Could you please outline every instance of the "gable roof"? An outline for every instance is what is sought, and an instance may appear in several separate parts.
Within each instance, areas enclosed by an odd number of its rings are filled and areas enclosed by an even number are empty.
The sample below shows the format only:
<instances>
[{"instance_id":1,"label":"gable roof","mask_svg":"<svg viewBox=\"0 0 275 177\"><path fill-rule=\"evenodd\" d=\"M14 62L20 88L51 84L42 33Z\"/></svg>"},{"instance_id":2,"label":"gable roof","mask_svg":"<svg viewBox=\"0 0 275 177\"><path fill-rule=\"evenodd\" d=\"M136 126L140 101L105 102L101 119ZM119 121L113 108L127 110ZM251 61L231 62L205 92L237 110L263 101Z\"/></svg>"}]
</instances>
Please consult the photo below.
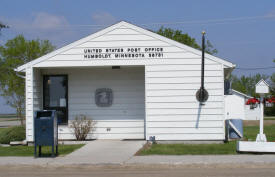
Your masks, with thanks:
<instances>
[{"instance_id":1,"label":"gable roof","mask_svg":"<svg viewBox=\"0 0 275 177\"><path fill-rule=\"evenodd\" d=\"M200 55L201 55L201 51L199 50L186 45L170 39L162 36L158 34L142 28L124 21L122 21L110 26L90 35L72 43L56 50L52 52L38 58L34 60L16 68L15 71L21 72L26 70L25 69L29 66L31 66L41 62L72 48L83 43L84 42L100 36L110 31L120 27L122 26L126 27L131 28L141 33L145 34L161 41L163 41L175 46L183 49L195 54ZM234 68L235 66L236 65L230 62L214 56L209 54L205 53L205 58L215 61L224 65L224 68Z\"/></svg>"},{"instance_id":2,"label":"gable roof","mask_svg":"<svg viewBox=\"0 0 275 177\"><path fill-rule=\"evenodd\" d=\"M238 95L242 96L246 98L253 98L253 97L245 94L236 90L232 89L232 94Z\"/></svg>"},{"instance_id":3,"label":"gable roof","mask_svg":"<svg viewBox=\"0 0 275 177\"><path fill-rule=\"evenodd\" d=\"M267 82L263 79L261 79L256 85L256 86L262 84L262 83L269 87L269 83L268 85Z\"/></svg>"}]
</instances>

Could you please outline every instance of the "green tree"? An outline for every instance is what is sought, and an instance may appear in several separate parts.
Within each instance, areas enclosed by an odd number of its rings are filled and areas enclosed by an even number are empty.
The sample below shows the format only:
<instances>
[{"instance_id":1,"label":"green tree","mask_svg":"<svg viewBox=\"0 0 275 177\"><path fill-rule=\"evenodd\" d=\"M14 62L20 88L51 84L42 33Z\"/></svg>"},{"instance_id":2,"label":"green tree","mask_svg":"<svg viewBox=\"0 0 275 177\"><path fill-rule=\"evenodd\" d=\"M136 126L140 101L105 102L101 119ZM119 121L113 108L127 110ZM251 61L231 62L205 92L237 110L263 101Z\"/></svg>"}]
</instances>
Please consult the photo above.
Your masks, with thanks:
<instances>
[{"instance_id":1,"label":"green tree","mask_svg":"<svg viewBox=\"0 0 275 177\"><path fill-rule=\"evenodd\" d=\"M167 28L161 27L156 33L171 39L189 46L194 48L197 49L201 50L201 46L196 42L195 38L193 38L186 33L182 33L182 31L180 30L174 30L170 28ZM209 40L206 40L205 51L206 52L213 55L218 53L217 49L215 49Z\"/></svg>"},{"instance_id":2,"label":"green tree","mask_svg":"<svg viewBox=\"0 0 275 177\"><path fill-rule=\"evenodd\" d=\"M275 72L273 72L272 76L270 78L270 96L275 98ZM265 115L270 116L275 116L275 102L272 107L266 107L265 110ZM275 58L273 61L275 65Z\"/></svg>"},{"instance_id":3,"label":"green tree","mask_svg":"<svg viewBox=\"0 0 275 177\"><path fill-rule=\"evenodd\" d=\"M270 96L274 98L275 98L275 71L270 78ZM274 102L272 107L266 107L265 110L265 115L270 116L275 116L275 104Z\"/></svg>"},{"instance_id":4,"label":"green tree","mask_svg":"<svg viewBox=\"0 0 275 177\"><path fill-rule=\"evenodd\" d=\"M274 96L275 98L275 73L274 71L270 79L271 81L271 92L272 96ZM275 58L273 61L275 65Z\"/></svg>"},{"instance_id":5,"label":"green tree","mask_svg":"<svg viewBox=\"0 0 275 177\"><path fill-rule=\"evenodd\" d=\"M24 79L18 76L14 69L19 66L24 64L30 61L46 54L54 50L55 47L47 40L26 40L21 34L13 39L7 41L4 46L0 46L0 86L1 96L3 96L11 107L15 108L17 113L17 117L19 117L23 126L24 115L25 97L25 84Z\"/></svg>"},{"instance_id":6,"label":"green tree","mask_svg":"<svg viewBox=\"0 0 275 177\"><path fill-rule=\"evenodd\" d=\"M6 25L1 22L0 23L0 33L1 35L1 30L4 28L8 28L10 27Z\"/></svg>"},{"instance_id":7,"label":"green tree","mask_svg":"<svg viewBox=\"0 0 275 177\"><path fill-rule=\"evenodd\" d=\"M262 79L266 80L270 77L269 76L258 74L255 75L245 76L244 75L238 78L238 77L233 75L231 76L232 82L232 89L236 90L251 96L255 97L259 97L259 95L255 93L255 85Z\"/></svg>"}]
</instances>

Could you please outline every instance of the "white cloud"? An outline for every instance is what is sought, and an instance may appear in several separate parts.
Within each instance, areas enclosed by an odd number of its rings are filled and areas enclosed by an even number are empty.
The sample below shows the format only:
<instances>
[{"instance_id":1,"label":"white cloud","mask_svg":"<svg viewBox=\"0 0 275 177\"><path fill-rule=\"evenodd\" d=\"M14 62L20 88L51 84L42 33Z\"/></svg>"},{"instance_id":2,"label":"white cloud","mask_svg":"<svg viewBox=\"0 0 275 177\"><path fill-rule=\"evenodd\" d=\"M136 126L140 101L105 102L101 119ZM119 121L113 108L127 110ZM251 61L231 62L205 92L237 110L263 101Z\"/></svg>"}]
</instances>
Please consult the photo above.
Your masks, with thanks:
<instances>
[{"instance_id":1,"label":"white cloud","mask_svg":"<svg viewBox=\"0 0 275 177\"><path fill-rule=\"evenodd\" d=\"M64 16L60 16L47 13L43 12L39 12L32 15L31 18L26 17L24 18L0 18L10 26L9 30L14 31L12 32L16 34L15 35L19 34L23 34L25 36L30 39L37 39L35 38L43 39L47 39L51 41L55 45L59 46L63 45L69 41L75 40L75 33L71 27L70 23L67 20Z\"/></svg>"},{"instance_id":2,"label":"white cloud","mask_svg":"<svg viewBox=\"0 0 275 177\"><path fill-rule=\"evenodd\" d=\"M275 18L275 9L271 10L273 11L268 12L265 16L265 17L270 18Z\"/></svg>"},{"instance_id":3,"label":"white cloud","mask_svg":"<svg viewBox=\"0 0 275 177\"><path fill-rule=\"evenodd\" d=\"M58 47L64 46L64 45L74 41L84 36L88 35L92 33L99 28L86 27L82 27L81 24L71 25L67 19L63 16L48 13L44 12L37 12L39 13L34 13L30 16L19 17L15 18L10 18L0 17L1 21L10 26L11 27L5 31L12 33L6 40L14 37L15 35L22 34L28 39L46 39L48 40ZM116 22L116 18L107 12L99 12L92 14L91 19L92 17L91 23L101 25L103 26L112 24ZM2 38L4 37L2 34Z\"/></svg>"},{"instance_id":4,"label":"white cloud","mask_svg":"<svg viewBox=\"0 0 275 177\"><path fill-rule=\"evenodd\" d=\"M107 12L97 12L93 14L92 15L92 19L96 24L105 25L109 25L115 23L117 21L116 18L109 13Z\"/></svg>"},{"instance_id":5,"label":"white cloud","mask_svg":"<svg viewBox=\"0 0 275 177\"><path fill-rule=\"evenodd\" d=\"M22 31L29 30L45 30L45 31L61 29L68 28L70 27L70 25L66 19L66 18L62 16L58 16L42 12L38 12L40 13L33 14L31 19L23 18L15 18L7 19L3 18L9 23L9 25L12 29L19 30L24 30Z\"/></svg>"},{"instance_id":6,"label":"white cloud","mask_svg":"<svg viewBox=\"0 0 275 177\"><path fill-rule=\"evenodd\" d=\"M68 28L69 26L69 24L65 17L62 16L58 16L42 12L41 12L37 14L36 14L34 19L31 25L32 25L33 28L35 28L43 30L54 30L62 28Z\"/></svg>"}]
</instances>

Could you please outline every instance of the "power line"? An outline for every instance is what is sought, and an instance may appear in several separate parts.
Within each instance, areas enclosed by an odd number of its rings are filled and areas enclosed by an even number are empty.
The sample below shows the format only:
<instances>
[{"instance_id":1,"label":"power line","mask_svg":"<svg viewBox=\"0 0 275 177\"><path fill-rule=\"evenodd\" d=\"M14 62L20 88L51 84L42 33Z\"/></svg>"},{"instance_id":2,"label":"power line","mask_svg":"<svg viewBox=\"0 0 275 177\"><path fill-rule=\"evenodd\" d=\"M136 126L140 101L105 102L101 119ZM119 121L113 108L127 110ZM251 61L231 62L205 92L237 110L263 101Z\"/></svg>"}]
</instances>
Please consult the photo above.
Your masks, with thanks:
<instances>
[{"instance_id":1,"label":"power line","mask_svg":"<svg viewBox=\"0 0 275 177\"><path fill-rule=\"evenodd\" d=\"M263 67L249 68L240 68L238 67L234 69L243 70L256 70L269 69L275 68L275 66L271 67Z\"/></svg>"},{"instance_id":2,"label":"power line","mask_svg":"<svg viewBox=\"0 0 275 177\"><path fill-rule=\"evenodd\" d=\"M266 15L262 16L258 16L242 17L230 18L216 19L202 20L182 21L168 22L160 22L142 23L138 23L136 24L142 26L161 25L177 25L181 24L190 25L194 25L198 24L202 25L209 24L224 24L237 22L246 21L256 20L265 19L270 19L274 20L275 19L275 15ZM95 25L97 24L78 24L74 25L70 24L72 25L58 25L56 28L56 29L63 30L70 28L100 28L108 26L109 24ZM32 28L36 28L36 26L28 25L14 25L15 27Z\"/></svg>"},{"instance_id":3,"label":"power line","mask_svg":"<svg viewBox=\"0 0 275 177\"><path fill-rule=\"evenodd\" d=\"M249 20L266 19L270 19L275 17L275 15L266 15L262 16L257 16L245 17L229 18L219 19L203 20L187 21L169 22L165 22L153 23L139 24L142 25L166 25L183 24L204 24L215 23L219 23L224 24L224 22L228 22L245 21Z\"/></svg>"},{"instance_id":4,"label":"power line","mask_svg":"<svg viewBox=\"0 0 275 177\"><path fill-rule=\"evenodd\" d=\"M136 24L139 25L143 26L152 25L169 25L186 24L208 24L212 23L221 24L225 24L226 22L230 22L247 21L251 20L266 19L274 19L275 15L265 15L263 16L255 16L245 17L227 18L219 19L201 20L186 21L168 22L160 22L144 23ZM100 25L75 25L73 26L80 27L100 27ZM107 25L101 25L102 27Z\"/></svg>"}]
</instances>

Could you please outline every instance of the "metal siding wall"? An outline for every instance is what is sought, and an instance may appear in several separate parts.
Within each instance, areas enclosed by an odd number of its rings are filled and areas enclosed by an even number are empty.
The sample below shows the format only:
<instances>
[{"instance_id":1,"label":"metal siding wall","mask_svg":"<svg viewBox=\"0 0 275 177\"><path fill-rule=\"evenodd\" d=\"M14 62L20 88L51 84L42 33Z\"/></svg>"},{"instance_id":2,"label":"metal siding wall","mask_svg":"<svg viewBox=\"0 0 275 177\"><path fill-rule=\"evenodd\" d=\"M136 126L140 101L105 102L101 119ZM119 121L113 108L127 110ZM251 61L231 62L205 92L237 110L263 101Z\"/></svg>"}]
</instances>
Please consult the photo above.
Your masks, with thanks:
<instances>
[{"instance_id":1,"label":"metal siding wall","mask_svg":"<svg viewBox=\"0 0 275 177\"><path fill-rule=\"evenodd\" d=\"M89 134L88 138L107 139L144 139L145 98L144 91L145 93L144 84L144 67L123 67L120 69L111 69L111 67L104 67L106 68L72 69L59 69L57 70L53 69L43 70L43 74L68 74L69 108L69 121L74 119L76 115L84 114L96 121L96 129L93 135ZM96 107L94 95L97 88L111 88L113 91L114 97L112 106L108 107ZM73 130L68 128L68 126L60 126L59 131L59 137L62 139L74 139ZM107 132L107 128L111 128L111 130Z\"/></svg>"},{"instance_id":2,"label":"metal siding wall","mask_svg":"<svg viewBox=\"0 0 275 177\"><path fill-rule=\"evenodd\" d=\"M150 65L146 66L146 103L147 111L146 109L147 139L151 136L155 136L157 140L224 140L224 119L223 86L223 69L220 64L216 64L214 69L212 66L206 65L205 80L205 86L209 93L209 98L205 105L200 108L199 104L195 97L196 92L200 87L200 75L193 66L188 68L188 73L184 69L187 65L177 65L172 63L169 65Z\"/></svg>"},{"instance_id":3,"label":"metal siding wall","mask_svg":"<svg viewBox=\"0 0 275 177\"><path fill-rule=\"evenodd\" d=\"M26 78L25 82L26 92L26 139L28 142L32 142L34 137L33 136L33 116L35 111L43 109L42 108L42 82L40 72L39 70L31 67L28 67L26 71Z\"/></svg>"},{"instance_id":4,"label":"metal siding wall","mask_svg":"<svg viewBox=\"0 0 275 177\"><path fill-rule=\"evenodd\" d=\"M27 67L26 72L25 85L26 91L25 89L26 95L26 140L30 142L33 141L33 68L31 67Z\"/></svg>"}]
</instances>

